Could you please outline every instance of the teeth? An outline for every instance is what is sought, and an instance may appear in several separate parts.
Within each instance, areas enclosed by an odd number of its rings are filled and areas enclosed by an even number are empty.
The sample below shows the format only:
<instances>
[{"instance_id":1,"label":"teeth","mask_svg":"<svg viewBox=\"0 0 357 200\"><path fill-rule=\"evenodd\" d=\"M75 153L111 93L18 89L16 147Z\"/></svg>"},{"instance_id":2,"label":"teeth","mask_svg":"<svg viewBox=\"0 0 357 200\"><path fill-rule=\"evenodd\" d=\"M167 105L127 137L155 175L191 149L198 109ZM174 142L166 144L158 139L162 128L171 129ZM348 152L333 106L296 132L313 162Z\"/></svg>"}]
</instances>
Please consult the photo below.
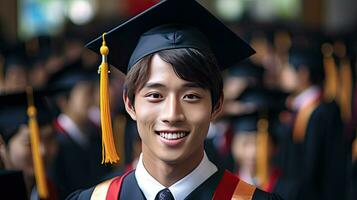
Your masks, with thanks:
<instances>
[{"instance_id":1,"label":"teeth","mask_svg":"<svg viewBox=\"0 0 357 200\"><path fill-rule=\"evenodd\" d=\"M169 140L173 140L182 138L186 136L187 134L188 133L184 132L170 133L164 132L160 132L160 137L162 137Z\"/></svg>"}]
</instances>

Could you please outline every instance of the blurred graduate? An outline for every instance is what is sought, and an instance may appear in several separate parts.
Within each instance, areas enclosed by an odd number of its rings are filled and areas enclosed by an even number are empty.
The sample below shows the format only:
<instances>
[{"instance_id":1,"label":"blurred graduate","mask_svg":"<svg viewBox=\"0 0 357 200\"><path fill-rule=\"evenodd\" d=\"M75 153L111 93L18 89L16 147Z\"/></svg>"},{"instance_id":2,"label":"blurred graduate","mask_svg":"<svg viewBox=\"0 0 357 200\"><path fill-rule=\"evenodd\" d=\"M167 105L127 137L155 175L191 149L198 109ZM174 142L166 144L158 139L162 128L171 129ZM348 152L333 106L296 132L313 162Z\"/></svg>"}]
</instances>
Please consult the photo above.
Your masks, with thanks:
<instances>
[{"instance_id":1,"label":"blurred graduate","mask_svg":"<svg viewBox=\"0 0 357 200\"><path fill-rule=\"evenodd\" d=\"M98 126L90 120L89 110L93 106L94 96L94 86L97 77L95 72L91 73L90 71L84 69L80 61L76 61L69 64L52 76L49 81L49 87L54 88L61 88L62 92L56 94L54 99L59 109L59 114L55 121L55 127L58 133L59 150L57 154L52 172L55 181L59 188L62 198L64 198L70 193L79 188L88 187L101 181L107 174L111 172L111 166L105 166L100 164L101 151L101 145L100 130Z\"/></svg>"},{"instance_id":2,"label":"blurred graduate","mask_svg":"<svg viewBox=\"0 0 357 200\"><path fill-rule=\"evenodd\" d=\"M310 42L308 43L294 43L290 51L289 61L293 74L292 79L296 84L294 88L293 93L286 103L292 112L292 117L285 131L282 147L283 157L283 163L282 167L287 177L301 182L301 199L343 199L346 192L346 153L342 126L342 122L339 108L335 101L324 97L326 93L324 86L325 75L323 57L320 48L320 43Z\"/></svg>"},{"instance_id":3,"label":"blurred graduate","mask_svg":"<svg viewBox=\"0 0 357 200\"><path fill-rule=\"evenodd\" d=\"M59 199L57 189L47 172L51 166L58 150L58 145L56 139L56 134L53 121L54 117L50 102L46 96L49 92L45 90L32 93L32 91L29 87L28 93L20 93L4 95L0 96L0 117L1 151L0 156L4 169L11 170L21 171L23 175L23 181L26 187L25 194L25 199ZM15 198L24 193L21 186L21 181L15 173L5 173L17 180L18 184L16 194L10 194L13 189L5 190L1 192L2 197L7 197L11 199ZM10 179L3 177L1 181L4 186L4 181ZM7 184L12 185L13 181Z\"/></svg>"}]
</instances>

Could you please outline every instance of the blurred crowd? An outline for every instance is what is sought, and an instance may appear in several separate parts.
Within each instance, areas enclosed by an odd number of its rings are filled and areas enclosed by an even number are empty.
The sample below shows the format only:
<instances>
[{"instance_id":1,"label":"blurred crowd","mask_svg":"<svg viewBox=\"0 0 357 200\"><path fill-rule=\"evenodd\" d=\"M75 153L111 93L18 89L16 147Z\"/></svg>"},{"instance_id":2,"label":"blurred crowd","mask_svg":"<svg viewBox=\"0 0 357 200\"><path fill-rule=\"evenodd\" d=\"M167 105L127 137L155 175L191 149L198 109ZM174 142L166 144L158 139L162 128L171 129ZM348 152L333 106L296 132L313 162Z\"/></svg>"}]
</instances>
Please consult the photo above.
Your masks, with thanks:
<instances>
[{"instance_id":1,"label":"blurred crowd","mask_svg":"<svg viewBox=\"0 0 357 200\"><path fill-rule=\"evenodd\" d=\"M356 73L356 55L357 41L344 35L331 36L320 32L298 31L285 28L276 28L257 27L245 33L245 38L253 47L257 53L248 60L223 72L225 101L223 111L218 119L211 123L205 146L207 155L217 166L229 169L245 181L269 192L276 192L286 199L357 199L357 146L356 133L357 91L355 87ZM122 101L124 75L114 69L110 73L111 110L117 150L121 158L119 164L111 165L101 165L101 144L99 102L99 76L97 72L101 60L97 55L84 48L85 43L79 38L73 36L59 37L40 36L26 41L10 45L1 40L0 47L0 165L1 169L22 171L27 198L38 199L34 168L31 154L30 129L28 125L26 91L29 87L33 88L34 103L38 110L37 114L40 131L40 149L46 171L49 199L63 199L70 193L81 188L87 188L135 167L141 151L141 145L135 124L125 112Z\"/></svg>"}]
</instances>

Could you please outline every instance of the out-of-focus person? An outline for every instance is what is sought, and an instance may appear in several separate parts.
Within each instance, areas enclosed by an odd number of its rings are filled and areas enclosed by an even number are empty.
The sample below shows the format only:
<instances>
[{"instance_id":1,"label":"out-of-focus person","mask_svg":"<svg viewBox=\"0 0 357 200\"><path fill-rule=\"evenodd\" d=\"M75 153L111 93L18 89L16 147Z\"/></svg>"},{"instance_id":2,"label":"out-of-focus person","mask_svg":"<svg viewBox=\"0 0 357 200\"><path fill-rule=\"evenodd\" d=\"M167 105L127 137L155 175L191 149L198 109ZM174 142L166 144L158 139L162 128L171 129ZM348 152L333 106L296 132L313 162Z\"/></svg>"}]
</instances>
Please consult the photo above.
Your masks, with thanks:
<instances>
[{"instance_id":1,"label":"out-of-focus person","mask_svg":"<svg viewBox=\"0 0 357 200\"><path fill-rule=\"evenodd\" d=\"M77 189L98 183L111 170L110 166L101 165L101 154L102 156L100 131L98 126L89 119L89 111L93 104L93 95L94 89L93 82L97 76L96 72L88 72L83 69L80 62L75 62L67 66L57 73L53 75L53 77L48 83L52 87L68 88L64 91L56 96L56 103L61 111L56 120L56 128L58 132L59 147L59 151L54 164L53 172L55 181L59 186L61 197L65 198L70 193Z\"/></svg>"},{"instance_id":2,"label":"out-of-focus person","mask_svg":"<svg viewBox=\"0 0 357 200\"><path fill-rule=\"evenodd\" d=\"M0 96L0 137L0 157L3 165L2 167L7 170L15 170L22 171L25 184L26 184L27 198L32 200L39 199L38 186L35 181L35 177L39 176L34 165L36 159L33 156L34 143L32 143L33 132L29 125L28 106L28 101L26 93L19 93L17 94L4 95ZM43 94L36 94L35 92L34 104L37 109L37 120L39 127L39 147L40 155L43 160L43 165L47 173L52 164L58 149L55 130L53 122L54 116L46 98L44 98ZM58 192L50 176L47 176L46 181L47 183L48 199L58 199ZM1 194L6 196L6 190Z\"/></svg>"},{"instance_id":3,"label":"out-of-focus person","mask_svg":"<svg viewBox=\"0 0 357 200\"><path fill-rule=\"evenodd\" d=\"M323 97L324 72L322 55L319 47L318 47L312 42L305 44L300 44L294 43L290 52L289 59L293 80L296 81L295 86L292 91L292 95L288 99L287 104L292 112L291 119L287 126L283 141L285 141L282 148L283 156L283 162L282 167L286 176L291 179L300 181L302 188L300 192L302 199L344 199L346 178L346 154L344 144L344 137L342 131L342 123L339 108L335 101L326 101Z\"/></svg>"}]
</instances>

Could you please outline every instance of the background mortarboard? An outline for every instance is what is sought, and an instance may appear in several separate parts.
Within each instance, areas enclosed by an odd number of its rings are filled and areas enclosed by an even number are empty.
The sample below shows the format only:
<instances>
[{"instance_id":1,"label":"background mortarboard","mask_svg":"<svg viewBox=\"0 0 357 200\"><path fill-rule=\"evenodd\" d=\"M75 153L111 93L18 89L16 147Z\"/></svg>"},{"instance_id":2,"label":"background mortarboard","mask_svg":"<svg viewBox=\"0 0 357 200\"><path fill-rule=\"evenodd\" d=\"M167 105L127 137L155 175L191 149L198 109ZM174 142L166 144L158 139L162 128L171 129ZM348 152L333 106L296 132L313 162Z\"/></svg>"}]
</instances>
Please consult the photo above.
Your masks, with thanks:
<instances>
[{"instance_id":1,"label":"background mortarboard","mask_svg":"<svg viewBox=\"0 0 357 200\"><path fill-rule=\"evenodd\" d=\"M23 93L9 94L0 96L0 132L6 144L12 136L16 133L16 131L20 125L25 124L27 125L29 119L27 113L28 104L27 95L24 91ZM34 91L34 103L37 110L37 120L40 125L51 123L54 118L53 105L48 97L57 93L60 90L54 90L44 89L42 90Z\"/></svg>"},{"instance_id":2,"label":"background mortarboard","mask_svg":"<svg viewBox=\"0 0 357 200\"><path fill-rule=\"evenodd\" d=\"M11 68L22 68L26 70L27 70L29 66L28 65L27 63L28 59L26 52L25 45L24 43L18 43L10 46L6 49L2 53L5 59L4 60L4 66L2 73L5 75L7 71Z\"/></svg>"},{"instance_id":3,"label":"background mortarboard","mask_svg":"<svg viewBox=\"0 0 357 200\"><path fill-rule=\"evenodd\" d=\"M72 89L78 82L85 81L94 81L98 80L99 76L97 72L97 71L85 69L81 61L77 59L77 61L70 63L66 65L61 69L53 74L51 76L48 82L48 87L52 88L54 90L63 90L63 91L67 90L67 91Z\"/></svg>"},{"instance_id":4,"label":"background mortarboard","mask_svg":"<svg viewBox=\"0 0 357 200\"><path fill-rule=\"evenodd\" d=\"M254 50L208 11L194 0L164 0L140 14L131 19L108 32L105 37L111 51L108 56L109 63L117 68L124 73L127 73L128 64L134 50L142 34L153 28L166 24L182 24L192 26L196 28L205 35L210 43L209 45L219 64L222 69L229 67L241 60L246 58L253 54ZM143 55L149 53L153 53L151 45L164 46L168 49L175 48L177 44L175 39L180 38L175 35L171 38L166 38L165 42L153 39L146 49L138 53ZM102 45L102 36L87 44L87 47L95 52L99 53L100 46ZM161 35L162 38L168 35ZM160 50L166 49L162 48Z\"/></svg>"},{"instance_id":5,"label":"background mortarboard","mask_svg":"<svg viewBox=\"0 0 357 200\"><path fill-rule=\"evenodd\" d=\"M261 86L263 85L265 69L261 66L253 63L253 62L249 60L245 60L244 62L240 63L237 65L235 65L227 70L229 74L227 75L235 77L243 78L248 80L248 85L251 86Z\"/></svg>"},{"instance_id":6,"label":"background mortarboard","mask_svg":"<svg viewBox=\"0 0 357 200\"><path fill-rule=\"evenodd\" d=\"M240 116L233 118L232 123L233 133L236 134L245 134L249 133L256 134L257 132L257 125L259 117L257 112L252 114L249 114Z\"/></svg>"},{"instance_id":7,"label":"background mortarboard","mask_svg":"<svg viewBox=\"0 0 357 200\"><path fill-rule=\"evenodd\" d=\"M288 94L278 90L269 89L260 87L247 87L236 99L239 101L246 103L251 103L255 105L256 107L256 111L268 113L274 112L278 112L284 109L285 109L285 99L287 98Z\"/></svg>"},{"instance_id":8,"label":"background mortarboard","mask_svg":"<svg viewBox=\"0 0 357 200\"><path fill-rule=\"evenodd\" d=\"M289 55L289 63L293 68L297 69L301 67L302 66L306 67L309 71L310 73L310 78L313 82L320 83L324 80L324 76L323 57L319 46L313 45L312 45L293 44L293 45L290 50Z\"/></svg>"}]
</instances>

